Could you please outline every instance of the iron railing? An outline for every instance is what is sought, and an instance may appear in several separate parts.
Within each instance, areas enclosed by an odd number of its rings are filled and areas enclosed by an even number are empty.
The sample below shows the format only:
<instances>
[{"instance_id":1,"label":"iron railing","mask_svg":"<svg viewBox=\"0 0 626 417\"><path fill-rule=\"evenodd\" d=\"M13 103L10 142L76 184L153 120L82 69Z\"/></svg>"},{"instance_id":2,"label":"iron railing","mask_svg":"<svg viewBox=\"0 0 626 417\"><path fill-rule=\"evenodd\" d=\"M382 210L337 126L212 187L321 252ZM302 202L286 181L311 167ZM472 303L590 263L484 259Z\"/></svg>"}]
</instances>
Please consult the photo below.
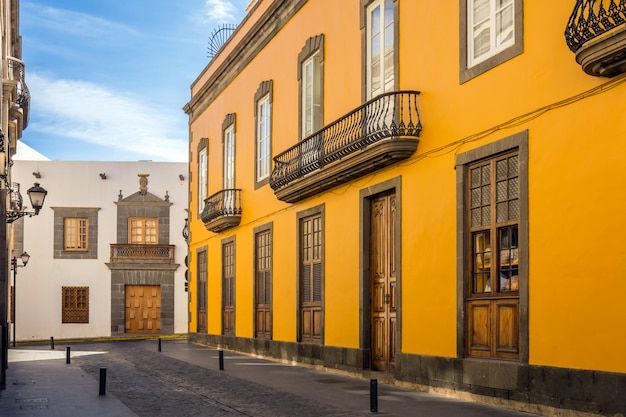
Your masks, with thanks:
<instances>
[{"instance_id":1,"label":"iron railing","mask_svg":"<svg viewBox=\"0 0 626 417\"><path fill-rule=\"evenodd\" d=\"M237 28L237 24L222 24L215 29L210 36L208 43L207 56L209 59L213 59L219 52L224 45Z\"/></svg>"},{"instance_id":2,"label":"iron railing","mask_svg":"<svg viewBox=\"0 0 626 417\"><path fill-rule=\"evenodd\" d=\"M310 173L321 169L325 166L348 156L382 140L404 137L419 137L422 129L417 106L418 91L398 91L380 95L368 101L354 110L319 130L273 158L274 162L274 168L271 175L270 182L272 189L277 190L293 181Z\"/></svg>"},{"instance_id":3,"label":"iron railing","mask_svg":"<svg viewBox=\"0 0 626 417\"><path fill-rule=\"evenodd\" d=\"M590 40L600 36L617 27L626 23L626 0L577 0L573 12L570 17L565 30L565 36L568 47L572 52L576 52L581 48L583 44Z\"/></svg>"},{"instance_id":4,"label":"iron railing","mask_svg":"<svg viewBox=\"0 0 626 417\"><path fill-rule=\"evenodd\" d=\"M205 205L202 213L201 218L204 223L208 223L220 217L241 216L242 212L241 195L241 189L223 189L205 199Z\"/></svg>"},{"instance_id":5,"label":"iron railing","mask_svg":"<svg viewBox=\"0 0 626 417\"><path fill-rule=\"evenodd\" d=\"M13 57L7 57L7 79L17 82L17 99L15 104L23 110L23 127L26 128L28 124L29 117L30 94L25 81L25 64L20 60Z\"/></svg>"},{"instance_id":6,"label":"iron railing","mask_svg":"<svg viewBox=\"0 0 626 417\"><path fill-rule=\"evenodd\" d=\"M174 254L175 246L173 245L130 244L110 244L110 259L111 263L128 262L161 263L174 263Z\"/></svg>"}]
</instances>

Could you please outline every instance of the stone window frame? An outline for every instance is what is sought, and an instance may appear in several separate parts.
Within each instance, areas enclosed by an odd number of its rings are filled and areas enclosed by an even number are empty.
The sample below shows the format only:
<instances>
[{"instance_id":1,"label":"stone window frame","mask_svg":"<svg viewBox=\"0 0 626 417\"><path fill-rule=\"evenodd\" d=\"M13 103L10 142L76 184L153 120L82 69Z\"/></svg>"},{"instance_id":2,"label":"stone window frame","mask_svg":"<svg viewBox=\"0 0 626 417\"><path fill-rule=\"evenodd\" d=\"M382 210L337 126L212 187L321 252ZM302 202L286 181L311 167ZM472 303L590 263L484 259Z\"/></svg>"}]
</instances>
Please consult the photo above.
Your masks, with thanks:
<instances>
[{"instance_id":1,"label":"stone window frame","mask_svg":"<svg viewBox=\"0 0 626 417\"><path fill-rule=\"evenodd\" d=\"M469 62L468 55L469 51L468 44L469 40L468 15L468 2L473 0L459 0L459 36L460 40L459 45L459 54L460 72L459 79L462 84L515 57L523 53L524 49L524 32L523 27L524 23L523 14L523 0L514 0L514 11L515 15L514 20L515 29L514 33L515 39L513 45L490 57L468 68Z\"/></svg>"},{"instance_id":2,"label":"stone window frame","mask_svg":"<svg viewBox=\"0 0 626 417\"><path fill-rule=\"evenodd\" d=\"M298 56L297 78L298 82L298 136L299 140L306 139L303 136L303 95L302 74L303 64L315 55L318 59L320 75L320 99L319 110L320 128L324 126L324 34L320 34L315 36L308 38L305 44L301 50ZM313 127L313 131L318 130Z\"/></svg>"},{"instance_id":3,"label":"stone window frame","mask_svg":"<svg viewBox=\"0 0 626 417\"><path fill-rule=\"evenodd\" d=\"M75 207L52 207L54 214L54 219L53 234L54 238L53 249L53 259L97 259L98 255L97 251L98 245L98 213L101 208ZM64 250L64 218L86 218L88 222L87 243L87 250Z\"/></svg>"},{"instance_id":4,"label":"stone window frame","mask_svg":"<svg viewBox=\"0 0 626 417\"><path fill-rule=\"evenodd\" d=\"M362 101L364 102L372 98L368 94L368 87L369 83L368 76L368 53L369 41L367 23L368 19L367 12L369 7L375 2L383 2L384 8L384 0L360 0L360 24L361 34L362 78ZM394 10L394 84L393 91L397 90L399 83L399 28L400 22L398 0L393 0Z\"/></svg>"}]
</instances>

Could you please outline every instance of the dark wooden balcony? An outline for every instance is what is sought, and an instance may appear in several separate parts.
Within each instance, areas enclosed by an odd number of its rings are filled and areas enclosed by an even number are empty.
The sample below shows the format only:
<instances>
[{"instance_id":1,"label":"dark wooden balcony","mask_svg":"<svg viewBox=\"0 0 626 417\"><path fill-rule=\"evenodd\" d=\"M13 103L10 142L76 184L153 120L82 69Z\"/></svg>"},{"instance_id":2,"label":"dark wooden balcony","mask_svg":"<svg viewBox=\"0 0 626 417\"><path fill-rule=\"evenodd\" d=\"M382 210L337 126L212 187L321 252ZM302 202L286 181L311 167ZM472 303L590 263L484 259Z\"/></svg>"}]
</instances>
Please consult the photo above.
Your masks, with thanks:
<instances>
[{"instance_id":1,"label":"dark wooden balcony","mask_svg":"<svg viewBox=\"0 0 626 417\"><path fill-rule=\"evenodd\" d=\"M174 264L174 245L159 245L137 244L111 244L110 263L163 263Z\"/></svg>"},{"instance_id":2,"label":"dark wooden balcony","mask_svg":"<svg viewBox=\"0 0 626 417\"><path fill-rule=\"evenodd\" d=\"M381 95L369 101L337 120L329 124L285 151L274 157L274 168L271 175L270 184L278 199L290 203L299 201L410 157L416 150L422 128L417 106L418 91L399 91Z\"/></svg>"},{"instance_id":3,"label":"dark wooden balcony","mask_svg":"<svg viewBox=\"0 0 626 417\"><path fill-rule=\"evenodd\" d=\"M7 57L7 72L3 81L3 82L12 84L12 87L16 89L16 95L14 104L11 109L12 117L20 119L22 129L24 129L28 126L30 101L30 94L27 86L25 82L25 64L20 60L13 57Z\"/></svg>"},{"instance_id":4,"label":"dark wooden balcony","mask_svg":"<svg viewBox=\"0 0 626 417\"><path fill-rule=\"evenodd\" d=\"M626 71L626 0L577 0L565 30L565 36L568 47L576 54L576 60L587 74L596 76L613 77Z\"/></svg>"},{"instance_id":5,"label":"dark wooden balcony","mask_svg":"<svg viewBox=\"0 0 626 417\"><path fill-rule=\"evenodd\" d=\"M241 189L225 189L216 193L205 199L205 205L200 217L204 223L207 230L218 233L240 224L242 211L241 196Z\"/></svg>"}]
</instances>

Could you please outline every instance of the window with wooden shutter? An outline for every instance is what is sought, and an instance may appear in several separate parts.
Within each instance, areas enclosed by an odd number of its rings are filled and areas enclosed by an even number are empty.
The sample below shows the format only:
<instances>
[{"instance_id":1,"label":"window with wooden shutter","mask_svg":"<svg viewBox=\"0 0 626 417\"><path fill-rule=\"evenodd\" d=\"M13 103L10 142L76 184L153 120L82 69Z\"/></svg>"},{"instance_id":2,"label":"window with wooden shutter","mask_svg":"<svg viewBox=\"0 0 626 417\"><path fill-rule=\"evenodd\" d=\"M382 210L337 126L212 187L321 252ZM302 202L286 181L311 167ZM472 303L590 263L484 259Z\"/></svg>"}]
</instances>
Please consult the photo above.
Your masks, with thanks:
<instances>
[{"instance_id":1,"label":"window with wooden shutter","mask_svg":"<svg viewBox=\"0 0 626 417\"><path fill-rule=\"evenodd\" d=\"M89 323L89 287L62 287L62 323Z\"/></svg>"},{"instance_id":2,"label":"window with wooden shutter","mask_svg":"<svg viewBox=\"0 0 626 417\"><path fill-rule=\"evenodd\" d=\"M271 230L264 230L255 234L255 334L257 338L271 338L272 319L271 316L271 289L272 247Z\"/></svg>"},{"instance_id":3,"label":"window with wooden shutter","mask_svg":"<svg viewBox=\"0 0 626 417\"><path fill-rule=\"evenodd\" d=\"M467 320L467 351L469 356L494 357L513 359L519 358L520 335L519 286L519 232L520 210L519 161L518 153L514 152L489 159L468 166L468 211L470 262L466 298Z\"/></svg>"},{"instance_id":4,"label":"window with wooden shutter","mask_svg":"<svg viewBox=\"0 0 626 417\"><path fill-rule=\"evenodd\" d=\"M300 315L301 341L320 343L322 331L322 279L323 228L322 214L318 213L300 220L300 240L301 244L300 259L301 278L300 287Z\"/></svg>"},{"instance_id":5,"label":"window with wooden shutter","mask_svg":"<svg viewBox=\"0 0 626 417\"><path fill-rule=\"evenodd\" d=\"M223 327L223 334L228 335L235 335L235 241L230 241L222 245L222 291Z\"/></svg>"}]
</instances>

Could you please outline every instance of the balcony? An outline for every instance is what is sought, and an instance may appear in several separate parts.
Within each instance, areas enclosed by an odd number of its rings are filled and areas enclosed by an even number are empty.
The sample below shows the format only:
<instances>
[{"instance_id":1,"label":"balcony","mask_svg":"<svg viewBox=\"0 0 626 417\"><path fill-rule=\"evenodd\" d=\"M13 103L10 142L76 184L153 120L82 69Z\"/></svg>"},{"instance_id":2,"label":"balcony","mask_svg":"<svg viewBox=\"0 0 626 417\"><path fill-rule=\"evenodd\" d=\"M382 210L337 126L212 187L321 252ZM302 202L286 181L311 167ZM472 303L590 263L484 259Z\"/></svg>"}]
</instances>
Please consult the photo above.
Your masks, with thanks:
<instances>
[{"instance_id":1,"label":"balcony","mask_svg":"<svg viewBox=\"0 0 626 417\"><path fill-rule=\"evenodd\" d=\"M28 88L25 82L25 64L20 60L13 57L7 57L7 72L4 81L5 84L12 84L12 88L16 88L16 100L12 109L11 108L12 117L21 119L22 130L26 128L28 124L29 115L30 95Z\"/></svg>"},{"instance_id":2,"label":"balcony","mask_svg":"<svg viewBox=\"0 0 626 417\"><path fill-rule=\"evenodd\" d=\"M241 189L224 189L205 199L205 204L203 212L201 214L201 218L205 225L206 229L212 232L218 233L240 224L242 211L241 196Z\"/></svg>"},{"instance_id":3,"label":"balcony","mask_svg":"<svg viewBox=\"0 0 626 417\"><path fill-rule=\"evenodd\" d=\"M274 158L274 166L269 183L278 199L290 203L299 201L410 157L416 150L422 128L417 106L418 91L399 91L381 95L371 100L294 145Z\"/></svg>"},{"instance_id":4,"label":"balcony","mask_svg":"<svg viewBox=\"0 0 626 417\"><path fill-rule=\"evenodd\" d=\"M174 264L174 245L159 245L137 244L110 244L110 263L159 263Z\"/></svg>"},{"instance_id":5,"label":"balcony","mask_svg":"<svg viewBox=\"0 0 626 417\"><path fill-rule=\"evenodd\" d=\"M576 60L581 66L584 71L590 75L608 77L613 77L626 71L626 0L577 0L565 31L566 42L571 51L576 54Z\"/></svg>"}]
</instances>

